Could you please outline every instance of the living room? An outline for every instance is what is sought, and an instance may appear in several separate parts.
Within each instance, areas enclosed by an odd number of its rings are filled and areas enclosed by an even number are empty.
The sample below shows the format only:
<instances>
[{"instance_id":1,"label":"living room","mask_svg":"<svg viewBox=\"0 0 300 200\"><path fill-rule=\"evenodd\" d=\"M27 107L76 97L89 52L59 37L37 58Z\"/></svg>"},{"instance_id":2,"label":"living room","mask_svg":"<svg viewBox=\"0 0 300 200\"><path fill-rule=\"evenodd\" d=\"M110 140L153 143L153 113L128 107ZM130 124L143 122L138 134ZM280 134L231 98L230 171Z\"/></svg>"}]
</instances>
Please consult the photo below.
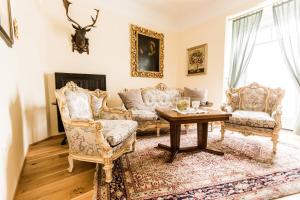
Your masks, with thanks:
<instances>
[{"instance_id":1,"label":"living room","mask_svg":"<svg viewBox=\"0 0 300 200\"><path fill-rule=\"evenodd\" d=\"M300 136L299 71L300 27L299 0L280 1L246 0L167 0L163 1L138 0L60 0L52 1L30 0L24 1L7 0L0 2L0 19L1 91L1 132L0 199L197 199L299 199L300 187L299 148ZM65 102L56 89L62 89L72 79L77 85L69 84L65 89L81 91L80 81L91 84L90 95L103 98L101 111L112 118L123 115L135 131L118 151L118 155L103 159L103 152L96 160L72 153L72 138L67 134L66 144L61 144L66 135L63 130L72 125L64 115L58 117L58 110L62 111ZM236 119L232 123L233 111L248 111L262 111L271 121L261 127L256 126L262 122L262 114L254 124ZM130 96L125 92L138 90L142 103L152 108L144 109L148 119L143 121L131 116L137 114L129 106L137 103L136 98L126 103ZM171 114L151 106L156 103L160 104L175 103ZM178 145L188 146L198 144L197 149L192 152L183 152ZM179 110L179 101L188 102L190 109ZM242 103L246 91L251 91L250 99ZM156 55L153 63L142 56L145 51L146 57ZM203 99L192 100L195 93L201 93ZM155 148L161 143L172 148ZM109 131L113 134L117 130L113 126ZM164 96L163 100L156 96L158 93ZM93 127L101 129L105 123ZM223 103L228 103L234 107L229 108ZM194 110L198 113L183 113ZM113 146L107 146L105 153ZM237 97L239 102L233 106ZM142 47L144 41L146 49ZM106 90L101 92L95 89Z\"/></svg>"}]
</instances>

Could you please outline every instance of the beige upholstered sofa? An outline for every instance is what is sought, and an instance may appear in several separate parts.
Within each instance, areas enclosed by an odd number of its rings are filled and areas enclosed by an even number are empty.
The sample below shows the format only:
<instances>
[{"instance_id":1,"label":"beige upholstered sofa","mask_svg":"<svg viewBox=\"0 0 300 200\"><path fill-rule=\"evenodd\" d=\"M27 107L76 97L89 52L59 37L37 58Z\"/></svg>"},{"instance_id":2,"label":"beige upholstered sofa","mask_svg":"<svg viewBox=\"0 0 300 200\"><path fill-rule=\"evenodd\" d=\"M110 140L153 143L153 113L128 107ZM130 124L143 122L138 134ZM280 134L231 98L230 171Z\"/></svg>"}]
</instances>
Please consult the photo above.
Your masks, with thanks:
<instances>
[{"instance_id":1,"label":"beige upholstered sofa","mask_svg":"<svg viewBox=\"0 0 300 200\"><path fill-rule=\"evenodd\" d=\"M120 98L121 98L126 109L131 111L133 119L138 122L138 131L143 131L151 128L155 128L158 136L160 135L160 127L169 127L169 123L164 120L159 118L156 114L155 109L158 108L176 108L176 98L178 97L187 96L191 97L191 100L199 100L207 106L212 106L212 103L207 101L207 89L202 88L194 89L186 88L182 89L176 88L168 88L164 83L160 83L154 87L149 87L137 89L124 89L124 91L119 93ZM187 131L189 127L187 123L185 127Z\"/></svg>"},{"instance_id":2,"label":"beige upholstered sofa","mask_svg":"<svg viewBox=\"0 0 300 200\"><path fill-rule=\"evenodd\" d=\"M165 120L159 119L155 112L155 108L175 108L176 101L176 97L179 97L183 95L183 90L176 88L167 88L165 84L161 83L156 86L138 89L125 89L124 92L119 93L120 96L126 109L130 110L132 113L133 120L136 120L138 123L138 130L141 131L151 128L156 128L158 137L160 134L160 128L163 126L167 126L169 125ZM131 107L127 105L133 102L129 102L126 98L121 95L128 92L134 92L135 99L130 101L135 101L136 105L139 98L139 102L140 106L135 106Z\"/></svg>"},{"instance_id":3,"label":"beige upholstered sofa","mask_svg":"<svg viewBox=\"0 0 300 200\"><path fill-rule=\"evenodd\" d=\"M131 113L128 111L117 109L111 109L107 108L106 103L109 95L104 91L97 90L95 91L90 91L80 88L73 82L68 82L66 86L56 91L56 96L69 145L69 172L72 172L74 159L76 160L99 163L103 164L103 166L106 176L105 182L111 182L112 178L112 174L113 160L115 160L123 154L134 150L134 146L136 139L137 122L131 120Z\"/></svg>"},{"instance_id":4,"label":"beige upholstered sofa","mask_svg":"<svg viewBox=\"0 0 300 200\"><path fill-rule=\"evenodd\" d=\"M273 144L273 153L276 154L276 148L278 141L278 135L281 128L281 107L280 105L285 92L281 88L275 89L268 88L255 83L253 83L248 86L243 87L235 89L230 89L226 92L227 98L227 104L224 104L221 108L222 110L227 112L232 113L232 117L230 117L229 121L223 122L221 125L221 139L224 139L225 130L237 131L245 135L258 135L262 136L271 137Z\"/></svg>"}]
</instances>

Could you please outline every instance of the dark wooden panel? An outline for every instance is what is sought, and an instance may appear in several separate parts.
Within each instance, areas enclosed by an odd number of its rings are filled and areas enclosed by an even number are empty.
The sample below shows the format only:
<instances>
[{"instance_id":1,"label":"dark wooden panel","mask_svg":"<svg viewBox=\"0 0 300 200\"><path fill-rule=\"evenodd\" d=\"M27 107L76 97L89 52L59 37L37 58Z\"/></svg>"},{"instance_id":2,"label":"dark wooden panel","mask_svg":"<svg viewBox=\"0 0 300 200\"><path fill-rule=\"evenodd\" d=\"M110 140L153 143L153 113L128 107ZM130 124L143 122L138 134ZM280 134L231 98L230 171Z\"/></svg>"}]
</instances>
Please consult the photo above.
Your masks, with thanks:
<instances>
[{"instance_id":1,"label":"dark wooden panel","mask_svg":"<svg viewBox=\"0 0 300 200\"><path fill-rule=\"evenodd\" d=\"M93 90L98 89L106 91L106 75L94 74L87 74L67 73L62 73L56 72L55 75L55 89L59 89L65 86L67 82L71 81L75 82L78 86L86 89ZM64 128L63 125L59 111L58 107L57 109L58 127L58 131L60 132L64 132Z\"/></svg>"}]
</instances>

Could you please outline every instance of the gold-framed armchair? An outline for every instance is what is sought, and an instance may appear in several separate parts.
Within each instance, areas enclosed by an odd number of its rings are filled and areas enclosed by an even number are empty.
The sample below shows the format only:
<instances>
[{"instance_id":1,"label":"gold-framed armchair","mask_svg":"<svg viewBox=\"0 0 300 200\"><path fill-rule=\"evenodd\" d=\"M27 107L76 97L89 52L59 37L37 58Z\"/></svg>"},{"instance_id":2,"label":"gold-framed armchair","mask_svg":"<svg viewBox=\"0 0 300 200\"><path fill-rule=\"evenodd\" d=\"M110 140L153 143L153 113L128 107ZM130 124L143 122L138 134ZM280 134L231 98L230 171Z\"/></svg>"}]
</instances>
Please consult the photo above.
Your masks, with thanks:
<instances>
[{"instance_id":1,"label":"gold-framed armchair","mask_svg":"<svg viewBox=\"0 0 300 200\"><path fill-rule=\"evenodd\" d=\"M275 155L278 141L278 135L280 131L281 127L281 102L284 96L285 91L279 88L273 89L257 84L256 82L244 87L227 89L226 93L227 99L227 103L222 105L221 108L224 111L232 114L229 120L221 123L221 140L225 140L224 139L225 130L227 130L239 132L246 136L251 135L256 135L268 137L271 137L271 141L273 142L273 153Z\"/></svg>"},{"instance_id":2,"label":"gold-framed armchair","mask_svg":"<svg viewBox=\"0 0 300 200\"><path fill-rule=\"evenodd\" d=\"M99 90L91 91L79 87L73 82L68 82L65 87L59 89L55 92L62 119L69 145L69 154L68 158L69 164L68 172L72 172L73 168L73 160L76 160L103 164L103 168L106 176L105 181L109 183L112 179L112 175L113 161L126 153L133 151L136 139L137 122L131 120L131 112L125 110L108 108L106 104L109 96L107 92Z\"/></svg>"}]
</instances>

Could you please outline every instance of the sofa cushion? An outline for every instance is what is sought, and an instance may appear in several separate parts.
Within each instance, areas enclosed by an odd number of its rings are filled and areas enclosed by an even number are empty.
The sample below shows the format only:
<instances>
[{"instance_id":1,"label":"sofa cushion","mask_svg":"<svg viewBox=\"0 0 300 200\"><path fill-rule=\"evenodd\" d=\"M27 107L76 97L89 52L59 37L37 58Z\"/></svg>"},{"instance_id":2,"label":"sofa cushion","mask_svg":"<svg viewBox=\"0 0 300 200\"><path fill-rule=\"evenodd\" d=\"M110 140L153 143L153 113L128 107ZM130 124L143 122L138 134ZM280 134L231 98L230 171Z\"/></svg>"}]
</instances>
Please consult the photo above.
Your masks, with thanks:
<instances>
[{"instance_id":1,"label":"sofa cushion","mask_svg":"<svg viewBox=\"0 0 300 200\"><path fill-rule=\"evenodd\" d=\"M90 98L89 94L82 91L66 91L66 95L65 93L67 105L69 111L69 115L71 119L76 120L92 120L93 118L92 109L91 111L90 102Z\"/></svg>"},{"instance_id":2,"label":"sofa cushion","mask_svg":"<svg viewBox=\"0 0 300 200\"><path fill-rule=\"evenodd\" d=\"M130 120L101 120L101 123L102 121L104 126L103 129L103 133L104 137L111 146L113 147L121 143L125 140L136 131L137 127L137 122Z\"/></svg>"},{"instance_id":3,"label":"sofa cushion","mask_svg":"<svg viewBox=\"0 0 300 200\"><path fill-rule=\"evenodd\" d=\"M149 121L153 120L153 121L158 119L158 117L155 112L148 110L131 110L132 114L132 116L133 120L140 121Z\"/></svg>"},{"instance_id":4,"label":"sofa cushion","mask_svg":"<svg viewBox=\"0 0 300 200\"><path fill-rule=\"evenodd\" d=\"M237 124L245 126L248 126L260 128L274 128L276 124L274 119L267 113L263 112L249 111L237 110L232 113L232 117L230 117L228 122L227 123Z\"/></svg>"},{"instance_id":5,"label":"sofa cushion","mask_svg":"<svg viewBox=\"0 0 300 200\"><path fill-rule=\"evenodd\" d=\"M142 110L147 109L144 103L142 98L141 91L139 90L128 90L130 91L122 92L118 93L126 109L130 110L135 109Z\"/></svg>"},{"instance_id":6,"label":"sofa cushion","mask_svg":"<svg viewBox=\"0 0 300 200\"><path fill-rule=\"evenodd\" d=\"M204 88L198 88L192 89L185 87L184 88L184 96L186 97L190 97L191 101L194 101L207 102L208 99L207 98L208 90Z\"/></svg>"},{"instance_id":7,"label":"sofa cushion","mask_svg":"<svg viewBox=\"0 0 300 200\"><path fill-rule=\"evenodd\" d=\"M181 96L181 92L177 89L169 89L161 90L153 88L147 88L149 89L144 89L142 92L142 97L146 106L152 110L154 111L157 108L171 108L175 107L176 101L176 97L180 97Z\"/></svg>"}]
</instances>

